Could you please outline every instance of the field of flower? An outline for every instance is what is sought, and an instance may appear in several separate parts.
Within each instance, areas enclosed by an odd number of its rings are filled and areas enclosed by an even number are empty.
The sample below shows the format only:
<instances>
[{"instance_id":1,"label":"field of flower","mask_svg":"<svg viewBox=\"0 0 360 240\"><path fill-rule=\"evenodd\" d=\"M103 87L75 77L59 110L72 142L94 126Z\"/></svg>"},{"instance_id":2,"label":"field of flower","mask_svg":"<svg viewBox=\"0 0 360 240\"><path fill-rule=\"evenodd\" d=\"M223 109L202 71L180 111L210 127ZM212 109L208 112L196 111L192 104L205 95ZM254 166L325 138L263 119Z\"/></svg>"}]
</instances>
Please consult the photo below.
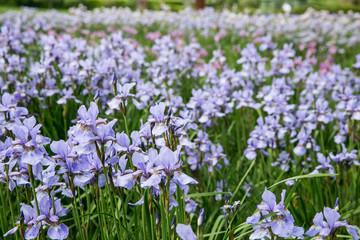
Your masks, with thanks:
<instances>
[{"instance_id":1,"label":"field of flower","mask_svg":"<svg viewBox=\"0 0 360 240\"><path fill-rule=\"evenodd\" d=\"M333 14L309 10L301 15L277 14L261 15L237 14L224 10L220 12L209 9L198 11L187 9L179 12L159 11L131 11L127 9L106 8L90 11L78 8L63 12L25 9L0 13L0 239L79 239L83 240L110 239L210 239L359 239L360 211L360 158L360 13Z\"/></svg>"}]
</instances>

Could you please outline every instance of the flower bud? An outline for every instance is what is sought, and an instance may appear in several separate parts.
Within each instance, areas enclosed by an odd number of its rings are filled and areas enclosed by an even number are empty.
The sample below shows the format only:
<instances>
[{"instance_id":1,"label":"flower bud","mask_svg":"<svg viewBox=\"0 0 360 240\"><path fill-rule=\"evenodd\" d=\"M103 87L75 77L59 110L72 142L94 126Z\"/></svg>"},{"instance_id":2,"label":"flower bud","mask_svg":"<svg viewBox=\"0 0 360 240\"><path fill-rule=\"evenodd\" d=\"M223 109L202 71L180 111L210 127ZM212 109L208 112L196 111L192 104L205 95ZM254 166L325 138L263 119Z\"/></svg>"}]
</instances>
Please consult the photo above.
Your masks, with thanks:
<instances>
[{"instance_id":1,"label":"flower bud","mask_svg":"<svg viewBox=\"0 0 360 240\"><path fill-rule=\"evenodd\" d=\"M156 212L155 219L155 225L158 225L160 222L160 216L159 212Z\"/></svg>"},{"instance_id":2,"label":"flower bud","mask_svg":"<svg viewBox=\"0 0 360 240\"><path fill-rule=\"evenodd\" d=\"M174 216L171 223L171 229L173 230L175 228L176 220L175 216Z\"/></svg>"},{"instance_id":3,"label":"flower bud","mask_svg":"<svg viewBox=\"0 0 360 240\"><path fill-rule=\"evenodd\" d=\"M202 226L204 223L204 216L205 218L204 213L204 208L202 208L199 213L199 214L197 222L198 226Z\"/></svg>"},{"instance_id":4,"label":"flower bud","mask_svg":"<svg viewBox=\"0 0 360 240\"><path fill-rule=\"evenodd\" d=\"M336 211L339 211L339 205L338 207L339 199L340 198L337 198L335 203L334 208Z\"/></svg>"}]
</instances>

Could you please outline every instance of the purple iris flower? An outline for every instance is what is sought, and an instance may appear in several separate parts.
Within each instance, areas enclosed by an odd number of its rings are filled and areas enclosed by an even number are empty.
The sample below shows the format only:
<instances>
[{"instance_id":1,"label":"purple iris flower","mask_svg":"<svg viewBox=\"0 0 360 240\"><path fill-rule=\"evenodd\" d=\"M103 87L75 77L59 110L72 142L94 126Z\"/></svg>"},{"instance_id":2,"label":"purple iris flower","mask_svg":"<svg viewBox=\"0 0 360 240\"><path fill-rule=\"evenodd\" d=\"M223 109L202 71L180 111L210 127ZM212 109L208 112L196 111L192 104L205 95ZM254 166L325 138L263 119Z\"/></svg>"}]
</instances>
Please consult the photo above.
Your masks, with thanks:
<instances>
[{"instance_id":1,"label":"purple iris flower","mask_svg":"<svg viewBox=\"0 0 360 240\"><path fill-rule=\"evenodd\" d=\"M358 150L355 149L350 151L349 153L347 150L345 144L341 144L343 149L342 152L335 155L332 153L329 154L329 155L333 162L340 164L360 166L360 162L357 160L358 158L357 156Z\"/></svg>"},{"instance_id":2,"label":"purple iris flower","mask_svg":"<svg viewBox=\"0 0 360 240\"><path fill-rule=\"evenodd\" d=\"M49 226L47 234L50 239L66 239L69 234L69 230L67 226L60 221L60 217L67 215L68 209L63 209L60 203L60 199L53 199L49 197L48 193L44 192L38 192L37 197L39 204L40 215L38 215L36 210L34 201L32 201L33 207L25 204L22 204L21 210L23 217L23 224L28 226L24 234L25 239L34 239L38 236L41 226ZM4 236L15 233L19 226L16 227L8 231Z\"/></svg>"},{"instance_id":3,"label":"purple iris flower","mask_svg":"<svg viewBox=\"0 0 360 240\"><path fill-rule=\"evenodd\" d=\"M130 93L131 89L135 86L136 83L126 83L123 85L122 85L119 83L117 83L116 86L117 91L117 95L110 101L109 100L108 104L111 109L115 109L119 110L120 108L120 104L123 104L122 108L126 106L127 98L134 97L135 95Z\"/></svg>"},{"instance_id":4,"label":"purple iris flower","mask_svg":"<svg viewBox=\"0 0 360 240\"><path fill-rule=\"evenodd\" d=\"M270 231L277 236L283 238L287 238L291 236L302 238L302 234L304 233L304 230L300 231L298 227L294 226L294 219L291 213L285 208L284 203L286 190L283 190L281 196L281 201L276 205L276 196L271 192L265 188L265 190L262 196L263 202L259 205L257 207L260 211L251 216L247 218L246 223L254 225L254 233L250 237L250 239L261 239L268 235L269 235ZM276 213L274 216L268 217L262 220L262 225L257 225L261 218L261 217L271 213Z\"/></svg>"},{"instance_id":5,"label":"purple iris flower","mask_svg":"<svg viewBox=\"0 0 360 240\"><path fill-rule=\"evenodd\" d=\"M318 165L312 173L309 174L315 174L319 173L319 170L323 170L330 174L334 174L335 173L335 169L334 168L331 164L331 162L330 157L326 157L321 153L317 153L317 161L321 164L319 165Z\"/></svg>"},{"instance_id":6,"label":"purple iris flower","mask_svg":"<svg viewBox=\"0 0 360 240\"><path fill-rule=\"evenodd\" d=\"M310 229L304 234L310 237L313 237L318 234L320 238L325 238L335 233L336 229L344 226L351 235L354 240L358 240L359 238L358 232L359 230L355 227L351 225L348 225L346 220L342 221L337 221L340 219L341 215L334 209L332 209L328 207L324 207L323 212L324 213L320 212L316 214L313 220L314 225L310 227ZM325 216L325 221L324 219Z\"/></svg>"},{"instance_id":7,"label":"purple iris flower","mask_svg":"<svg viewBox=\"0 0 360 240\"><path fill-rule=\"evenodd\" d=\"M165 124L169 116L165 115L165 110L166 106L165 103L161 102L151 107L150 108L150 113L153 114L149 117L148 122L151 123L155 123L155 125L152 130L152 134L155 136L159 136L163 134L168 128Z\"/></svg>"},{"instance_id":8,"label":"purple iris flower","mask_svg":"<svg viewBox=\"0 0 360 240\"><path fill-rule=\"evenodd\" d=\"M132 144L130 144L130 140L128 136L124 132L116 134L116 141L114 145L115 150L119 152L125 152L130 155L134 152L139 151L141 151L141 148L138 146L141 144L140 133L136 131L133 131L131 134Z\"/></svg>"},{"instance_id":9,"label":"purple iris flower","mask_svg":"<svg viewBox=\"0 0 360 240\"><path fill-rule=\"evenodd\" d=\"M42 166L48 166L54 163L49 157L43 145L49 144L50 139L42 136L39 134L41 126L40 124L36 125L36 121L34 117L25 119L22 123L19 119L14 120L16 124L12 127L12 131L17 138L13 141L13 149L14 157L19 158L20 162L19 164L22 166L32 165L34 173L41 180L41 174Z\"/></svg>"},{"instance_id":10,"label":"purple iris flower","mask_svg":"<svg viewBox=\"0 0 360 240\"><path fill-rule=\"evenodd\" d=\"M163 146L160 150L157 160L155 163L156 167L157 166L156 170L165 170L163 171L167 174L166 175L170 176L174 170L178 170L182 164L182 162L179 158L180 150L182 148L178 148L175 152L168 148L169 147Z\"/></svg>"}]
</instances>

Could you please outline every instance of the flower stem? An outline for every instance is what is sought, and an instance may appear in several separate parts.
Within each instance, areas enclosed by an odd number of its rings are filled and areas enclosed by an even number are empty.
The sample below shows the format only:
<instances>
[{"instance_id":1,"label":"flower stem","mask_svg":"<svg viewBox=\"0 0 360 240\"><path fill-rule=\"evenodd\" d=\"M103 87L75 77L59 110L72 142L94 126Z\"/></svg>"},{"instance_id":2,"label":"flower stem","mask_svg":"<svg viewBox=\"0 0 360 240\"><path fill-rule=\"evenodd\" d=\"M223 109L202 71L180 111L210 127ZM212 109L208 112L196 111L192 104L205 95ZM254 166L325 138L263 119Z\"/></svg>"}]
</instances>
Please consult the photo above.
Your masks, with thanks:
<instances>
[{"instance_id":1,"label":"flower stem","mask_svg":"<svg viewBox=\"0 0 360 240\"><path fill-rule=\"evenodd\" d=\"M121 114L123 115L124 122L126 133L130 138L128 126L127 119L125 114Z\"/></svg>"},{"instance_id":2,"label":"flower stem","mask_svg":"<svg viewBox=\"0 0 360 240\"><path fill-rule=\"evenodd\" d=\"M28 165L29 179L30 177L31 186L34 199L35 203L38 216L40 215L40 213L37 199L35 189L34 183L34 179L32 171L32 166L30 165Z\"/></svg>"}]
</instances>

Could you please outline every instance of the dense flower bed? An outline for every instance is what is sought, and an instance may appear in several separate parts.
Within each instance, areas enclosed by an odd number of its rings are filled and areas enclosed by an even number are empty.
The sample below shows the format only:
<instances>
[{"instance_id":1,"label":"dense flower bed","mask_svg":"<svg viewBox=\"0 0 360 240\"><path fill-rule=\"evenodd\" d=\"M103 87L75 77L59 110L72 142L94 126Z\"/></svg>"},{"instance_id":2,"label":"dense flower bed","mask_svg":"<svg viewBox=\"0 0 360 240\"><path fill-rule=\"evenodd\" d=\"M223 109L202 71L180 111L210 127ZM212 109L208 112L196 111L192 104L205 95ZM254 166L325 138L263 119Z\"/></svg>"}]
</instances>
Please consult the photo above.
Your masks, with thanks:
<instances>
[{"instance_id":1,"label":"dense flower bed","mask_svg":"<svg viewBox=\"0 0 360 240\"><path fill-rule=\"evenodd\" d=\"M360 220L359 130L360 110L360 13L332 14L310 10L302 15L277 14L263 15L236 14L225 10L219 13L209 8L198 12L188 9L177 13L165 11L131 11L127 9L97 9L93 11L77 8L65 13L54 11L40 12L30 9L0 14L0 86L1 92L0 115L0 232L3 237L21 239L173 239L177 237L184 239L302 239L317 236L321 239L334 239L346 236L357 240ZM278 204L275 194L282 197Z\"/></svg>"}]
</instances>

